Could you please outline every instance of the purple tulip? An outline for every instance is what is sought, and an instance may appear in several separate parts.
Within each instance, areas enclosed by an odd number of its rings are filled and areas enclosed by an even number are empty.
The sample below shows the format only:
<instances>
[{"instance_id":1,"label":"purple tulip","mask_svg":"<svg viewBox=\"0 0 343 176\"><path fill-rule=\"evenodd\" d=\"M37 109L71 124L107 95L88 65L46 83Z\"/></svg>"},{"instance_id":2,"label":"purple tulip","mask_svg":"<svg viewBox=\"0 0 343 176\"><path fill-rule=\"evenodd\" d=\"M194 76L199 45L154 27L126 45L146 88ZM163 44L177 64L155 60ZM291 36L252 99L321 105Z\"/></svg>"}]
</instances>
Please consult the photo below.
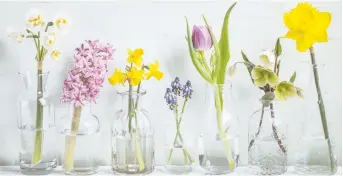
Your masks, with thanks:
<instances>
[{"instance_id":1,"label":"purple tulip","mask_svg":"<svg viewBox=\"0 0 343 176\"><path fill-rule=\"evenodd\" d=\"M192 37L192 41L194 49L199 50L207 50L212 48L212 41L211 36L207 27L205 26L193 26Z\"/></svg>"}]
</instances>

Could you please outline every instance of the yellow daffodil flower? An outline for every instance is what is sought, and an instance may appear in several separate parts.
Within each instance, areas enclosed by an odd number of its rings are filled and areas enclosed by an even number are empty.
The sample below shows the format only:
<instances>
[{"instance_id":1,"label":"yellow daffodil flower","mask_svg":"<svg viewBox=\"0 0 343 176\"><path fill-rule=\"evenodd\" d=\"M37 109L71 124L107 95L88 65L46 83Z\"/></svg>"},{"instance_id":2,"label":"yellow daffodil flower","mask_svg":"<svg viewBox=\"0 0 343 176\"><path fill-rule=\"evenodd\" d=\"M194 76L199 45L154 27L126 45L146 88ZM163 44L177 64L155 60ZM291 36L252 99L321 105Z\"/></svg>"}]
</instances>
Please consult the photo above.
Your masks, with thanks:
<instances>
[{"instance_id":1,"label":"yellow daffodil flower","mask_svg":"<svg viewBox=\"0 0 343 176\"><path fill-rule=\"evenodd\" d=\"M293 97L297 95L297 90L295 86L290 82L284 81L280 83L279 83L275 89L275 91L274 92L278 100L286 100L291 97Z\"/></svg>"},{"instance_id":2,"label":"yellow daffodil flower","mask_svg":"<svg viewBox=\"0 0 343 176\"><path fill-rule=\"evenodd\" d=\"M60 56L62 53L59 51L55 49L50 53L52 54L50 54L52 59L55 60L59 60Z\"/></svg>"},{"instance_id":3,"label":"yellow daffodil flower","mask_svg":"<svg viewBox=\"0 0 343 176\"><path fill-rule=\"evenodd\" d=\"M259 87L262 87L268 84L273 87L277 85L278 81L278 77L277 76L272 70L265 68L261 66L255 66L251 72L251 76L254 81L255 85Z\"/></svg>"},{"instance_id":4,"label":"yellow daffodil flower","mask_svg":"<svg viewBox=\"0 0 343 176\"><path fill-rule=\"evenodd\" d=\"M33 16L28 19L28 25L31 27L35 27L33 28L38 27L44 27L45 23L41 18L41 16L39 15L35 16Z\"/></svg>"},{"instance_id":5,"label":"yellow daffodil flower","mask_svg":"<svg viewBox=\"0 0 343 176\"><path fill-rule=\"evenodd\" d=\"M131 49L128 49L128 56L127 61L129 64L133 63L138 67L140 67L142 64L142 60L143 60L142 56L144 55L144 50L140 48L138 48L137 50L136 48L133 52Z\"/></svg>"},{"instance_id":6,"label":"yellow daffodil flower","mask_svg":"<svg viewBox=\"0 0 343 176\"><path fill-rule=\"evenodd\" d=\"M283 19L284 19L284 23L289 30L287 34L283 37L296 40L296 47L299 52L304 52L310 48L315 42L328 42L327 28L329 27L331 20L331 14L328 12L320 12L310 4L306 2L298 3L297 7L293 9L289 12L284 14Z\"/></svg>"},{"instance_id":7,"label":"yellow daffodil flower","mask_svg":"<svg viewBox=\"0 0 343 176\"><path fill-rule=\"evenodd\" d=\"M137 86L141 81L142 80L144 79L144 70L138 70L137 68L133 67L127 72L127 76L129 80L130 85L135 86Z\"/></svg>"},{"instance_id":8,"label":"yellow daffodil flower","mask_svg":"<svg viewBox=\"0 0 343 176\"><path fill-rule=\"evenodd\" d=\"M56 26L61 29L62 28L68 24L68 20L67 22L66 18L58 17L55 21Z\"/></svg>"},{"instance_id":9,"label":"yellow daffodil flower","mask_svg":"<svg viewBox=\"0 0 343 176\"><path fill-rule=\"evenodd\" d=\"M108 78L108 82L109 81L111 85L122 84L124 86L125 86L124 84L127 79L127 78L126 74L121 71L121 69L115 69L115 70L114 74L110 77Z\"/></svg>"},{"instance_id":10,"label":"yellow daffodil flower","mask_svg":"<svg viewBox=\"0 0 343 176\"><path fill-rule=\"evenodd\" d=\"M150 72L146 73L146 79L151 79L149 78L154 77L158 80L161 80L163 76L163 74L160 70L159 72L159 64L157 60L155 64L149 64L149 71Z\"/></svg>"}]
</instances>

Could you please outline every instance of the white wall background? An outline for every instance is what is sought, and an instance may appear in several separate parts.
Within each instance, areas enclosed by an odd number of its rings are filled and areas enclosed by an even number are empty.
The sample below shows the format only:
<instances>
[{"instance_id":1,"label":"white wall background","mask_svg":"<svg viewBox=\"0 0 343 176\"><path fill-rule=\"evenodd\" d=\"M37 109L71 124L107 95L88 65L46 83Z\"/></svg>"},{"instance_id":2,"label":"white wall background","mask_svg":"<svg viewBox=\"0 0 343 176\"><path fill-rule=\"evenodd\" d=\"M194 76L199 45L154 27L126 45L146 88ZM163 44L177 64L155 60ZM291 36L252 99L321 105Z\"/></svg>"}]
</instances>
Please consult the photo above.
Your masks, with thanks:
<instances>
[{"instance_id":1,"label":"white wall background","mask_svg":"<svg viewBox=\"0 0 343 176\"><path fill-rule=\"evenodd\" d=\"M176 75L185 81L188 79L192 80L195 93L193 100L189 103L188 114L185 124L189 124L186 129L194 134L199 134L202 130L205 110L204 99L206 88L205 84L194 68L189 57L185 39L185 24L184 15L189 18L191 24L203 24L201 14L205 13L214 30L218 35L224 14L233 1L219 1L215 0L199 1L174 1L156 0L128 1L120 0L112 2L61 2L51 3L17 2L0 2L0 80L1 84L0 91L0 165L11 165L18 164L18 152L20 148L19 132L16 126L16 103L18 96L17 91L22 88L17 72L35 67L34 56L34 47L31 41L20 45L11 42L7 39L6 28L11 26L22 30L27 13L32 9L40 9L46 19L50 19L57 15L61 14L70 18L72 24L69 29L69 34L64 38L60 47L64 55L60 61L46 60L44 69L51 71L47 89L58 100L67 65L71 61L74 50L82 42L87 39L100 39L105 40L115 45L117 49L114 60L109 66L110 70L115 67L123 67L125 62L127 48L141 47L145 49L145 62L150 62L158 59L165 74L165 78L161 82L153 81L146 82L144 86L149 92L145 97L143 106L149 111L151 122L154 126L156 143L156 164L161 164L163 160L163 140L164 132L169 128L166 124L174 122L171 113L165 105L163 97L165 88ZM296 6L297 1L240 1L233 11L230 20L230 42L232 55L230 64L241 60L240 49L244 50L252 61L256 61L261 50L273 47L277 37L285 34L287 30L284 26L282 18L283 13ZM327 69L322 74L321 84L327 93L326 100L331 133L337 145L336 154L341 165L341 120L342 116L341 111L341 37L341 1L317 1L312 3L322 11L330 11L332 15L332 23L328 30L329 36L329 42L325 44L315 44L318 63L325 63ZM235 110L238 114L240 129L241 163L247 165L247 126L248 118L258 107L259 91L252 85L244 67L239 67L238 74L233 80L236 103ZM114 112L119 108L120 100L113 87L106 82L96 105L93 111L101 120L102 147L98 155L103 155L103 164L110 164L110 129L109 122L114 116ZM298 69L296 62L309 60L309 53L298 53L295 49L295 42L287 40L282 40L284 51L281 59L286 60L281 74L288 79L294 70L298 71L297 84L305 87L308 77L308 72ZM292 155L297 146L297 140L302 134L300 122L304 117L305 109L297 103L293 103L285 111L290 129L289 138L289 146L290 164L293 163ZM65 110L58 104L56 111L57 120Z\"/></svg>"}]
</instances>

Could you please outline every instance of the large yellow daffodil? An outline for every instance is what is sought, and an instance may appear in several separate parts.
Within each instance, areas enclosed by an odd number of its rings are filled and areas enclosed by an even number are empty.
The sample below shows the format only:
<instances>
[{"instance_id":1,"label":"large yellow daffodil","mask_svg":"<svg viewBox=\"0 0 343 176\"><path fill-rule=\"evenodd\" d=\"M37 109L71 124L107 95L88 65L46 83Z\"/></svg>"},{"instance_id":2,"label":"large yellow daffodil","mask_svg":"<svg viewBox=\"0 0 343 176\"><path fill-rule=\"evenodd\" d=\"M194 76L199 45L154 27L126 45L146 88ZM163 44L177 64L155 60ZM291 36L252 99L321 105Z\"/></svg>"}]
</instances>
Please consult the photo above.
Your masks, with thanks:
<instances>
[{"instance_id":1,"label":"large yellow daffodil","mask_svg":"<svg viewBox=\"0 0 343 176\"><path fill-rule=\"evenodd\" d=\"M157 60L155 64L149 64L149 71L150 72L146 73L146 79L151 79L149 78L154 77L158 80L161 80L163 76L163 74L160 70L159 72L159 64Z\"/></svg>"}]
</instances>

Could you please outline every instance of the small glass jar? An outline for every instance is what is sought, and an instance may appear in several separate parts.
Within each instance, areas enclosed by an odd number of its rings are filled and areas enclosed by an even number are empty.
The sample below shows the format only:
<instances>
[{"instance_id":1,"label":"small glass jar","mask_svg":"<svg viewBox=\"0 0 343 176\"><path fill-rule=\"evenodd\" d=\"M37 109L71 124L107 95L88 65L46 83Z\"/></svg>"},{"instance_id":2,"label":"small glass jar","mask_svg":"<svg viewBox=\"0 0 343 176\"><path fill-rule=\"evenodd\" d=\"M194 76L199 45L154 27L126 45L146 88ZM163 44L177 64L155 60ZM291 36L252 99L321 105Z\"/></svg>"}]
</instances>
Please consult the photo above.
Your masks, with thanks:
<instances>
[{"instance_id":1,"label":"small glass jar","mask_svg":"<svg viewBox=\"0 0 343 176\"><path fill-rule=\"evenodd\" d=\"M18 105L18 118L17 120L21 138L21 149L19 152L19 164L21 172L28 175L43 175L51 173L57 165L57 158L56 160L57 153L55 145L50 145L56 141L57 137L55 129L55 110L53 104L50 100L51 99L47 93L45 87L49 73L40 73L24 72L19 74L25 89L20 93L20 99Z\"/></svg>"},{"instance_id":2,"label":"small glass jar","mask_svg":"<svg viewBox=\"0 0 343 176\"><path fill-rule=\"evenodd\" d=\"M122 109L117 111L115 119L113 123L112 130L112 172L120 174L146 174L151 173L154 169L154 152L155 154L154 145L154 135L147 113L144 109L140 108L142 98L147 92L136 90L134 91L117 92L121 96L122 102Z\"/></svg>"},{"instance_id":3,"label":"small glass jar","mask_svg":"<svg viewBox=\"0 0 343 176\"><path fill-rule=\"evenodd\" d=\"M254 112L249 120L248 158L248 163L251 174L258 175L281 175L287 171L287 142L286 144L287 125L282 122L282 113L277 113L274 101L266 101L262 100L261 103L261 108Z\"/></svg>"},{"instance_id":4,"label":"small glass jar","mask_svg":"<svg viewBox=\"0 0 343 176\"><path fill-rule=\"evenodd\" d=\"M74 104L67 104L68 114L62 118L61 123L60 129L61 134L65 136L63 164L62 168L65 174L80 175L88 175L96 173L98 170L101 159L99 153L100 142L101 137L99 132L100 130L100 124L97 116L93 114L91 108L93 104L91 102L87 102L82 106L74 107Z\"/></svg>"}]
</instances>

